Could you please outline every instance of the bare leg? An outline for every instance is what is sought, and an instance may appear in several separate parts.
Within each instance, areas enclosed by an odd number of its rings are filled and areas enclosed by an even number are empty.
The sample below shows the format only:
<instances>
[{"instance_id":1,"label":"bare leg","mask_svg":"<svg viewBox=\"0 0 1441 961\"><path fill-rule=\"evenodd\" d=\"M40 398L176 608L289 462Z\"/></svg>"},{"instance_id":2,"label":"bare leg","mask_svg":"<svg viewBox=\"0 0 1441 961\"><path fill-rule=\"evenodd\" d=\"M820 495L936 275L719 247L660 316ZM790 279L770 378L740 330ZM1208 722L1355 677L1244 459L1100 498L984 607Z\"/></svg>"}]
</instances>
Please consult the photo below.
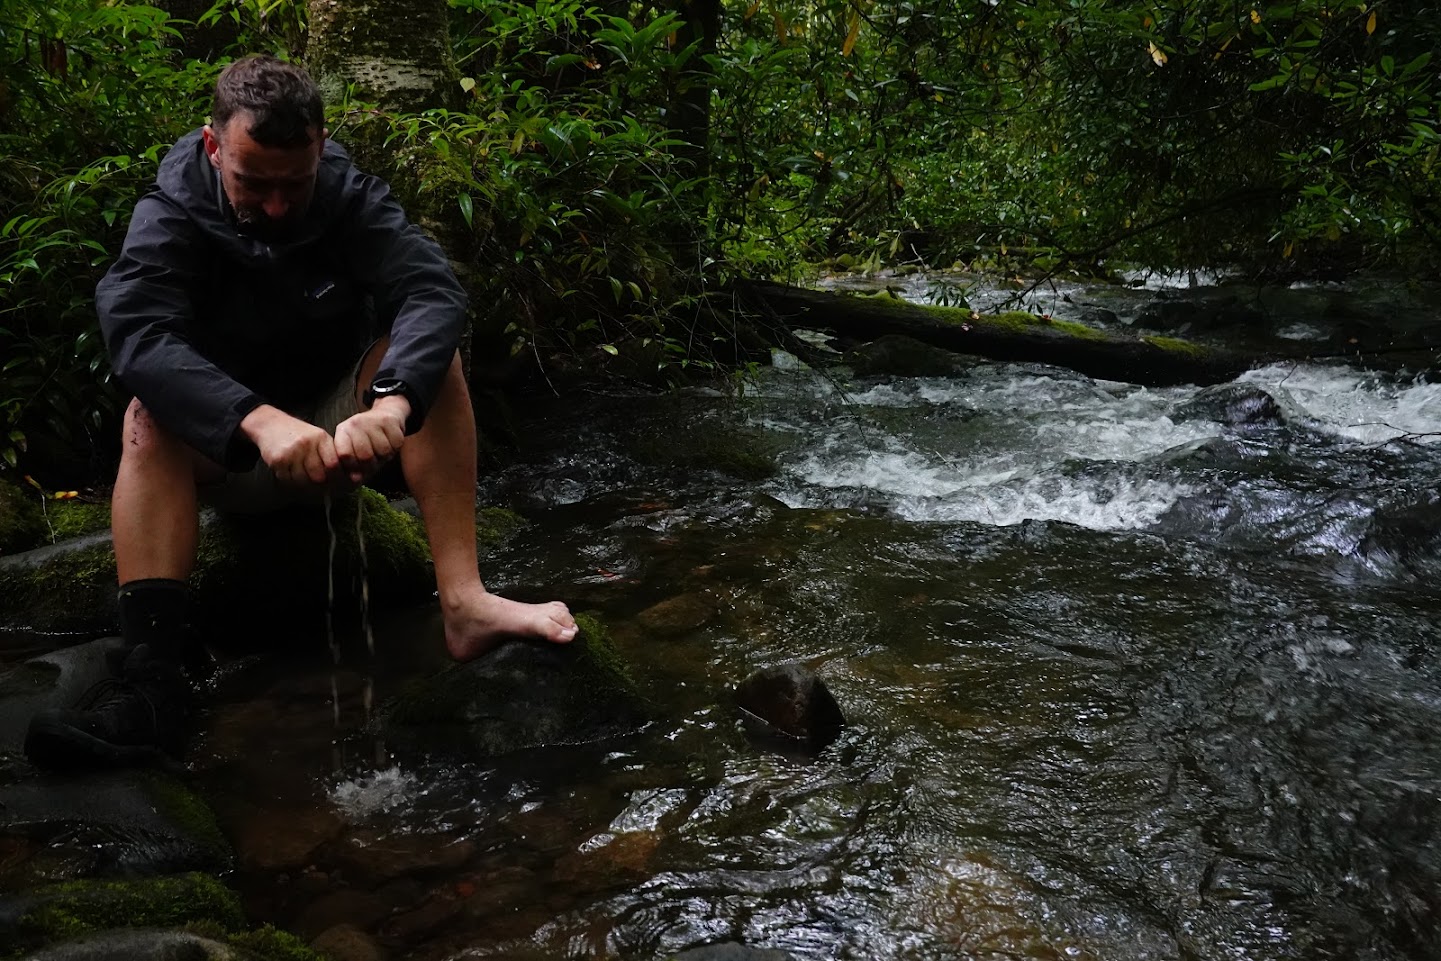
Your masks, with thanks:
<instances>
[{"instance_id":1,"label":"bare leg","mask_svg":"<svg viewBox=\"0 0 1441 961\"><path fill-rule=\"evenodd\" d=\"M488 593L478 573L475 522L476 474L476 428L460 360L457 353L422 430L406 439L400 454L404 476L421 509L434 562L445 627L447 648L452 657L463 662L480 655L508 637L525 635L563 644L576 635L575 621L564 603L525 604ZM368 385L384 351L380 344L367 359L359 384Z\"/></svg>"},{"instance_id":2,"label":"bare leg","mask_svg":"<svg viewBox=\"0 0 1441 961\"><path fill-rule=\"evenodd\" d=\"M194 566L198 541L197 478L208 474L219 475L219 468L205 461L181 440L157 424L138 400L132 400L124 420L121 461L112 496L112 526L119 584L153 577L185 581Z\"/></svg>"}]
</instances>

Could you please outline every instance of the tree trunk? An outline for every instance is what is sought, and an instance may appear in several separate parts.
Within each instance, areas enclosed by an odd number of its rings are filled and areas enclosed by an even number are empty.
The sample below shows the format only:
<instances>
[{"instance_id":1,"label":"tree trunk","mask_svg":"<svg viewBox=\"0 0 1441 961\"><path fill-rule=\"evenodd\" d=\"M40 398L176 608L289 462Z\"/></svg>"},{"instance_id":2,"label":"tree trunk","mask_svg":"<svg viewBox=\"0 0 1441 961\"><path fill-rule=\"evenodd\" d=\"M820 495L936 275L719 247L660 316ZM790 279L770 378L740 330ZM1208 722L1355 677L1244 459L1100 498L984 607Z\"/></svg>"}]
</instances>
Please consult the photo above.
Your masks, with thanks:
<instances>
[{"instance_id":1,"label":"tree trunk","mask_svg":"<svg viewBox=\"0 0 1441 961\"><path fill-rule=\"evenodd\" d=\"M416 111L431 107L452 106L460 91L449 40L448 6L444 0L310 0L307 65L329 103L338 103L349 87L352 99L375 104L385 111Z\"/></svg>"},{"instance_id":2,"label":"tree trunk","mask_svg":"<svg viewBox=\"0 0 1441 961\"><path fill-rule=\"evenodd\" d=\"M677 47L683 49L695 44L696 49L678 80L673 110L678 138L689 145L681 150L681 155L693 162L692 177L707 177L710 170L710 154L709 143L711 108L712 68L705 58L716 53L721 17L720 0L678 0L677 9L684 21L676 36Z\"/></svg>"},{"instance_id":3,"label":"tree trunk","mask_svg":"<svg viewBox=\"0 0 1441 961\"><path fill-rule=\"evenodd\" d=\"M308 0L309 26L306 65L328 104L340 103L348 94L349 100L374 105L386 114L459 107L462 92L450 42L447 0ZM422 194L424 163L408 163L415 153L385 143L392 126L377 117L366 122L348 123L340 138L360 168L386 180L411 217L446 250L463 285L470 286L470 268L463 258L467 229L456 210L438 206L433 195ZM462 342L462 355L469 372L470 338L468 331Z\"/></svg>"},{"instance_id":4,"label":"tree trunk","mask_svg":"<svg viewBox=\"0 0 1441 961\"><path fill-rule=\"evenodd\" d=\"M1227 382L1263 360L1165 337L1121 338L1068 322L1047 320L1019 312L995 316L977 315L965 309L917 306L886 296L855 296L822 292L759 281L744 281L738 289L747 304L788 326L830 330L847 337L871 339L888 334L901 334L953 351L1006 361L1039 362L1068 368L1092 377L1151 386L1189 384L1206 385Z\"/></svg>"}]
</instances>

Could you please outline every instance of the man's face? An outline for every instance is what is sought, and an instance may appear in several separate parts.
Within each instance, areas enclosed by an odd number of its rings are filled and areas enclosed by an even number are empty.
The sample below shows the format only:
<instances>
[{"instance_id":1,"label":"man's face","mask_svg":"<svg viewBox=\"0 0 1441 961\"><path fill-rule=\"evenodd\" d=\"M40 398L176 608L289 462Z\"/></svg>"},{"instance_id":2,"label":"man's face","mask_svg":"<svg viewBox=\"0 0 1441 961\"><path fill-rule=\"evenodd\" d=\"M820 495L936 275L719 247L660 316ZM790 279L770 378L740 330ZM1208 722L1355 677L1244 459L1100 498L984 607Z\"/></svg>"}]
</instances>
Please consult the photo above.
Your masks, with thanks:
<instances>
[{"instance_id":1,"label":"man's face","mask_svg":"<svg viewBox=\"0 0 1441 961\"><path fill-rule=\"evenodd\" d=\"M282 241L292 235L302 220L313 196L318 166L327 130L313 130L310 144L295 148L268 147L254 142L248 131L253 121L249 113L239 112L221 129L205 126L203 136L208 159L220 174L222 186L232 208L237 225L246 235L268 242Z\"/></svg>"}]
</instances>

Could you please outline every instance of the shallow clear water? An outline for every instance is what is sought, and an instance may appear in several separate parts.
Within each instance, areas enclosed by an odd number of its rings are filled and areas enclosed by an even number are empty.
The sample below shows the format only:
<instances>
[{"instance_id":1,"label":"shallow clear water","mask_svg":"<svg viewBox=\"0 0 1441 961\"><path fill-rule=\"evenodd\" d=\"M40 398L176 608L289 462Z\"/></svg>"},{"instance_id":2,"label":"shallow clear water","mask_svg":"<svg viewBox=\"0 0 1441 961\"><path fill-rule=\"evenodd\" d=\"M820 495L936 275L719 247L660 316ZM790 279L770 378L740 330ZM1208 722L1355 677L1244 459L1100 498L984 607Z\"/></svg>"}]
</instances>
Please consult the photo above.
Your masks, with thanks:
<instances>
[{"instance_id":1,"label":"shallow clear water","mask_svg":"<svg viewBox=\"0 0 1441 961\"><path fill-rule=\"evenodd\" d=\"M532 600L558 595L605 618L663 719L624 741L532 752L483 765L447 757L398 755L361 733L367 678L382 699L401 679L440 664L434 612L413 612L377 625L377 657L351 638L340 680L340 730L334 728L327 654L239 671L223 689L197 763L231 829L280 811L256 846L276 845L302 829L285 812L328 811L330 844L437 835L433 847L463 841L463 856L404 882L365 880L322 846L301 869L241 871L252 910L292 927L337 890L375 894L385 909L364 925L400 958L660 958L713 940L784 949L796 958L1407 959L1441 955L1441 593L1441 444L1438 388L1304 365L1254 371L1241 381L1272 393L1287 423L1232 427L1193 413L1194 389L1144 390L1035 366L985 365L956 378L854 383L809 372L768 375L744 397L607 398L535 412L527 461L485 482L484 500L515 505L534 523L485 565L491 588ZM756 668L793 659L818 669L851 721L841 740L815 759L781 756L745 740L725 691ZM776 476L753 482L701 467L691 449L727 435L777 458ZM689 618L657 618L654 604L684 597Z\"/></svg>"}]
</instances>

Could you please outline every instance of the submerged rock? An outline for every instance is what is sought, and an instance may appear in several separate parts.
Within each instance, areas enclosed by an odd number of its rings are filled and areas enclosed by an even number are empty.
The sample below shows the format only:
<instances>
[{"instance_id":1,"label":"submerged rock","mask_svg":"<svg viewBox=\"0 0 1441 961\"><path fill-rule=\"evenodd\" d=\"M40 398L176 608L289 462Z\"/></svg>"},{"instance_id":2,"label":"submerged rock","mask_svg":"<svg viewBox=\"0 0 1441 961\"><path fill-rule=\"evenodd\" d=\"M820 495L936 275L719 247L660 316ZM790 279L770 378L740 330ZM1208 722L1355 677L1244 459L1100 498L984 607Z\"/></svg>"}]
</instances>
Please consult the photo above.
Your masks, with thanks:
<instances>
[{"instance_id":1,"label":"submerged rock","mask_svg":"<svg viewBox=\"0 0 1441 961\"><path fill-rule=\"evenodd\" d=\"M1177 407L1171 416L1177 421L1209 420L1233 427L1267 427L1285 425L1285 417L1276 401L1265 391L1257 387L1240 384L1225 384L1207 388Z\"/></svg>"},{"instance_id":2,"label":"submerged rock","mask_svg":"<svg viewBox=\"0 0 1441 961\"><path fill-rule=\"evenodd\" d=\"M1393 505L1377 510L1356 550L1356 554L1371 571L1384 576L1435 583L1441 575L1441 497L1432 494L1420 501L1402 505Z\"/></svg>"},{"instance_id":3,"label":"submerged rock","mask_svg":"<svg viewBox=\"0 0 1441 961\"><path fill-rule=\"evenodd\" d=\"M846 723L843 713L823 681L813 672L794 662L762 669L754 673L736 688L735 697L749 732L760 739L777 739L791 746L798 746L812 753L821 751L837 739Z\"/></svg>"},{"instance_id":4,"label":"submerged rock","mask_svg":"<svg viewBox=\"0 0 1441 961\"><path fill-rule=\"evenodd\" d=\"M1134 326L1150 329L1177 332L1202 332L1211 330L1242 327L1263 328L1270 322L1267 312L1253 299L1231 294L1208 291L1202 294L1179 292L1161 292L1156 299L1144 305L1134 319Z\"/></svg>"},{"instance_id":5,"label":"submerged rock","mask_svg":"<svg viewBox=\"0 0 1441 961\"><path fill-rule=\"evenodd\" d=\"M569 645L523 640L509 641L467 664L455 665L431 677L415 681L383 707L378 718L381 730L391 748L421 752L457 752L473 756L490 757L537 746L586 743L634 731L645 723L648 711L600 623L582 614L576 618L582 630Z\"/></svg>"}]
</instances>

